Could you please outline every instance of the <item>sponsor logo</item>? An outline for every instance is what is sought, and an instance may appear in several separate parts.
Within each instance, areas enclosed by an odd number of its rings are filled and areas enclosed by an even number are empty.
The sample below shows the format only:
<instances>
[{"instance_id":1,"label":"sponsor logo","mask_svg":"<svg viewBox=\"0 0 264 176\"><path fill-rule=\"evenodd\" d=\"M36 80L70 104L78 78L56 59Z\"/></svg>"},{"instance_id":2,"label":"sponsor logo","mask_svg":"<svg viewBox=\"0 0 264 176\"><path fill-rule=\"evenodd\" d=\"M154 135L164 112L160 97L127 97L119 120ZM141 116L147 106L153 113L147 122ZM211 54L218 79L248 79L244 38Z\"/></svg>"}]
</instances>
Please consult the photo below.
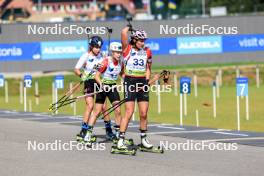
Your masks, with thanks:
<instances>
[{"instance_id":1,"label":"sponsor logo","mask_svg":"<svg viewBox=\"0 0 264 176\"><path fill-rule=\"evenodd\" d=\"M181 37L177 38L177 53L180 54L197 54L216 53L221 53L222 51L222 38L219 36L206 36L204 37Z\"/></svg>"}]
</instances>

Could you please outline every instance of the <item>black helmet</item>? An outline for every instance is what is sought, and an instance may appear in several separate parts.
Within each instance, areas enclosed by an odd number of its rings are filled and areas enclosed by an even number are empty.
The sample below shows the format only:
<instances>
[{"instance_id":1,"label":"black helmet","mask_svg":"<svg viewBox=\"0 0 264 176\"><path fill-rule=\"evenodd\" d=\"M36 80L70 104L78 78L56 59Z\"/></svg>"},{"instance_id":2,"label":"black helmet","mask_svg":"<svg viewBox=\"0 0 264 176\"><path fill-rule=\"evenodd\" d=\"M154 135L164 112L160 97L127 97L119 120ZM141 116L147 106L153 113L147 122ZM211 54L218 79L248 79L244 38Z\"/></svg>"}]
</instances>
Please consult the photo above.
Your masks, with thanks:
<instances>
[{"instance_id":1,"label":"black helmet","mask_svg":"<svg viewBox=\"0 0 264 176\"><path fill-rule=\"evenodd\" d=\"M89 46L94 47L102 47L103 43L103 41L101 37L97 36L92 36L89 41Z\"/></svg>"}]
</instances>

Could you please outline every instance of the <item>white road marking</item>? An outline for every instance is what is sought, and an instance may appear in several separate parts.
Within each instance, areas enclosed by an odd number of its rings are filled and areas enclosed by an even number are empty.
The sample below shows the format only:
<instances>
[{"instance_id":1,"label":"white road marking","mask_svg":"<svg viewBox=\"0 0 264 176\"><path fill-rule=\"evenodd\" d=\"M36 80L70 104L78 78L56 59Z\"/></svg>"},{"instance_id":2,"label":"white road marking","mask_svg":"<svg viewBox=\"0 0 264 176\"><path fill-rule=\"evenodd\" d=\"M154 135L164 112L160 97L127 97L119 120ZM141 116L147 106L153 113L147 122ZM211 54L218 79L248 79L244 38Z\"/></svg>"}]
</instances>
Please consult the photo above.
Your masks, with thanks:
<instances>
[{"instance_id":1,"label":"white road marking","mask_svg":"<svg viewBox=\"0 0 264 176\"><path fill-rule=\"evenodd\" d=\"M254 140L264 140L264 137L246 137L242 138L230 138L216 139L204 140L202 141L209 142L221 142L224 141L222 142L227 141L239 141Z\"/></svg>"},{"instance_id":2,"label":"white road marking","mask_svg":"<svg viewBox=\"0 0 264 176\"><path fill-rule=\"evenodd\" d=\"M10 111L1 111L1 113L10 114L20 114L18 112Z\"/></svg>"},{"instance_id":3,"label":"white road marking","mask_svg":"<svg viewBox=\"0 0 264 176\"><path fill-rule=\"evenodd\" d=\"M139 127L139 125L129 125L131 126L127 126L130 128ZM148 127L155 126L159 126L159 124L149 124Z\"/></svg>"},{"instance_id":4,"label":"white road marking","mask_svg":"<svg viewBox=\"0 0 264 176\"><path fill-rule=\"evenodd\" d=\"M239 136L245 136L246 137L250 135L245 134L238 134L234 133L222 132L215 132L213 133L220 134L228 135Z\"/></svg>"},{"instance_id":5,"label":"white road marking","mask_svg":"<svg viewBox=\"0 0 264 176\"><path fill-rule=\"evenodd\" d=\"M53 117L51 115L39 114L33 114L33 116L38 117Z\"/></svg>"},{"instance_id":6,"label":"white road marking","mask_svg":"<svg viewBox=\"0 0 264 176\"><path fill-rule=\"evenodd\" d=\"M161 128L172 129L181 130L185 130L185 128L175 127L173 127L163 126L160 125L156 127Z\"/></svg>"},{"instance_id":7,"label":"white road marking","mask_svg":"<svg viewBox=\"0 0 264 176\"><path fill-rule=\"evenodd\" d=\"M129 123L129 124L128 128L132 128L139 127L139 125L133 125L133 123ZM104 126L100 126L98 127L94 127L94 129L101 129L106 128ZM148 127L151 126L156 126L159 124L152 124L148 125Z\"/></svg>"},{"instance_id":8,"label":"white road marking","mask_svg":"<svg viewBox=\"0 0 264 176\"><path fill-rule=\"evenodd\" d=\"M217 129L220 130L231 131L231 129Z\"/></svg>"},{"instance_id":9,"label":"white road marking","mask_svg":"<svg viewBox=\"0 0 264 176\"><path fill-rule=\"evenodd\" d=\"M0 116L5 117L14 116L12 117L18 118L20 115L22 119L23 117L21 116L25 116L27 115L14 114L0 114Z\"/></svg>"},{"instance_id":10,"label":"white road marking","mask_svg":"<svg viewBox=\"0 0 264 176\"><path fill-rule=\"evenodd\" d=\"M161 132L153 132L147 133L152 135L159 134L178 134L193 133L204 133L211 132L222 131L220 130L198 130L194 131L175 131Z\"/></svg>"}]
</instances>

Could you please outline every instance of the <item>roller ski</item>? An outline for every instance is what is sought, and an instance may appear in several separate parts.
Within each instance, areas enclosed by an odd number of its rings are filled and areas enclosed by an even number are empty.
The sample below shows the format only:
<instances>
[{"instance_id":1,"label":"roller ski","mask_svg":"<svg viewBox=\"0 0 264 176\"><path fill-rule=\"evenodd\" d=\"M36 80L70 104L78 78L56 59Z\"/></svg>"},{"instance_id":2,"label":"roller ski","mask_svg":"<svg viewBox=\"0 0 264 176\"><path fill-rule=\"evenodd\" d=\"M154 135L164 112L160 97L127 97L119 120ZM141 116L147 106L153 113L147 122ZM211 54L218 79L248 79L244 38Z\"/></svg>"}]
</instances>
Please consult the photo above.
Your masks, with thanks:
<instances>
[{"instance_id":1,"label":"roller ski","mask_svg":"<svg viewBox=\"0 0 264 176\"><path fill-rule=\"evenodd\" d=\"M147 136L142 136L141 139L141 144L138 145L138 149L143 152L158 153L164 153L164 149L161 147L160 146L156 147L149 143L149 142L146 137Z\"/></svg>"},{"instance_id":2,"label":"roller ski","mask_svg":"<svg viewBox=\"0 0 264 176\"><path fill-rule=\"evenodd\" d=\"M164 149L161 147L160 146L156 147L152 146L151 148L147 148L145 147L141 144L139 144L138 147L138 149L142 152L159 153L162 153L160 154L164 153Z\"/></svg>"},{"instance_id":3,"label":"roller ski","mask_svg":"<svg viewBox=\"0 0 264 176\"><path fill-rule=\"evenodd\" d=\"M136 149L134 148L130 149L126 148L128 149L120 149L116 146L112 146L111 151L112 154L120 154L127 155L131 155L135 156L136 154Z\"/></svg>"},{"instance_id":4,"label":"roller ski","mask_svg":"<svg viewBox=\"0 0 264 176\"><path fill-rule=\"evenodd\" d=\"M130 146L125 145L124 141L126 140L122 139L119 139L116 146L112 146L111 149L111 153L114 154L132 155L135 156L136 154L136 150L138 149L134 148L133 148Z\"/></svg>"}]
</instances>

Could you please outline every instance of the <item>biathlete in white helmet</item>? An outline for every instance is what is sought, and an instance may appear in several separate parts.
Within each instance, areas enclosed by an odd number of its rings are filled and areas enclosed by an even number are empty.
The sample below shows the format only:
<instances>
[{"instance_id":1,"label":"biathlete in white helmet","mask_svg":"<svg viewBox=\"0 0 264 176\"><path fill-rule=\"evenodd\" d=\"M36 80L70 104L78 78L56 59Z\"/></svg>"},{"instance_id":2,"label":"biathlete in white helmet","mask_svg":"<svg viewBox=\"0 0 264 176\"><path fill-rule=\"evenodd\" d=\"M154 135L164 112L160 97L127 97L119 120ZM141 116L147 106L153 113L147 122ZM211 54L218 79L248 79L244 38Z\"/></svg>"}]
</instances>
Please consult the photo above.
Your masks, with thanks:
<instances>
[{"instance_id":1,"label":"biathlete in white helmet","mask_svg":"<svg viewBox=\"0 0 264 176\"><path fill-rule=\"evenodd\" d=\"M103 60L103 58L100 51L101 51L101 47L103 46L103 41L101 37L97 36L92 36L89 41L89 50L81 56L76 65L74 70L75 74L79 76L84 83L84 94L91 94L100 90L95 90L96 86L95 75L97 70L100 66L100 64ZM77 134L77 141L83 142L85 143L88 141L89 137L87 133L88 129L88 121L90 117L93 110L94 102L94 95L90 95L90 96L85 97L86 107L85 106L85 111L83 117L83 121L81 125L81 130L79 134ZM112 131L110 117L106 116L104 120L105 122L106 132L106 136L111 138L114 135ZM91 139L96 140L95 136Z\"/></svg>"},{"instance_id":2,"label":"biathlete in white helmet","mask_svg":"<svg viewBox=\"0 0 264 176\"><path fill-rule=\"evenodd\" d=\"M89 144L93 143L92 137L93 127L94 126L99 115L102 111L103 109L103 105L106 100L107 97L113 106L117 105L120 101L120 97L116 86L119 75L122 75L122 47L121 43L117 42L112 42L110 45L111 56L106 57L101 63L100 65L101 65L100 69L96 72L95 77L96 82L100 85L101 90L103 91L98 94L97 94L95 102L95 109L89 120L88 125L88 131L87 133ZM116 141L119 137L119 132L121 117L121 111L120 106L117 106L117 108L115 108L115 125L116 135L111 138L111 140Z\"/></svg>"}]
</instances>

